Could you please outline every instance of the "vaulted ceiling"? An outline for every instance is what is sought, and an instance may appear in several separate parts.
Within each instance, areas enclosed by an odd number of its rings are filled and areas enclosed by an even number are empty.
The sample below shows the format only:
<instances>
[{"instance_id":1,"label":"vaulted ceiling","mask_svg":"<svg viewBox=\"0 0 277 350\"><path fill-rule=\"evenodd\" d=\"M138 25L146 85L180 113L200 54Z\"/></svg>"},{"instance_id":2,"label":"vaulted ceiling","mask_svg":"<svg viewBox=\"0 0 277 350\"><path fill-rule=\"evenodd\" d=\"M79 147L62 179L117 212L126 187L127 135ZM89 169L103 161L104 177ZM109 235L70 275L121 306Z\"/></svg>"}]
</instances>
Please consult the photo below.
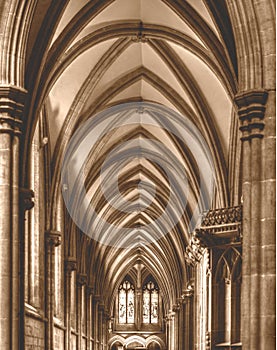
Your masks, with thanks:
<instances>
[{"instance_id":1,"label":"vaulted ceiling","mask_svg":"<svg viewBox=\"0 0 277 350\"><path fill-rule=\"evenodd\" d=\"M99 112L130 103L147 103L151 106L162 106L191 123L202 136L213 163L216 191L209 205L228 206L228 170L234 125L232 99L236 91L237 77L236 57L233 36L226 7L221 2L206 0L175 1L171 0L117 0L100 1L72 0L59 4L45 0L38 2L28 41L26 80L37 92L29 102L31 119L41 113L47 120L53 183L52 188L52 202L58 195L62 185L60 175L63 160L72 136L88 120L95 119ZM134 229L150 224L162 215L171 190L166 169L174 158L186 175L186 184L190 194L186 195L182 181L178 180L176 186L181 197L185 197L188 202L184 214L176 224L168 230L168 224L174 215L174 204L165 220L155 229L160 231L159 239L142 246L133 246L123 249L124 244L104 245L94 242L89 245L90 264L96 272L93 278L99 279L98 288L100 293L109 284L114 291L123 276L139 262L159 281L168 307L184 286L186 279L186 269L183 257L185 247L190 238L188 220L198 200L200 171L192 149L177 135L168 131L163 123L156 118L156 124L152 128L140 119L128 124L123 116L124 123L111 126L97 144L92 145L84 166L80 171L84 171L87 199L111 225ZM144 147L164 159L163 169L143 153L137 154L127 162L113 161L109 174L118 173L118 177L110 176L107 191L111 195L108 201L101 188L101 166L117 147L122 148L120 152L140 149ZM129 210L123 210L123 196L129 204ZM110 301L113 293L104 292L104 297ZM139 203L140 209L130 210L135 203ZM84 207L79 199L79 210ZM76 187L76 183L70 183L71 188ZM75 182L80 180L76 173Z\"/></svg>"}]
</instances>

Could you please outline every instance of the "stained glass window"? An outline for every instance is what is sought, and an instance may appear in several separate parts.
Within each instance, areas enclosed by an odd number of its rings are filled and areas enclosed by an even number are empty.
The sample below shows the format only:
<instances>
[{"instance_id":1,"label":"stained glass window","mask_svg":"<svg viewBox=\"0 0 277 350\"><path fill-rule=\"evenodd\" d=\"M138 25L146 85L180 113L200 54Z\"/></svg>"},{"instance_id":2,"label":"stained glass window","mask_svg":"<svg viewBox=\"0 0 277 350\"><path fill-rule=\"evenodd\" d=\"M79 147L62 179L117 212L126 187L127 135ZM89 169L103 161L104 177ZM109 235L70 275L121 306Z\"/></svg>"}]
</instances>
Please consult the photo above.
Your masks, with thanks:
<instances>
[{"instance_id":1,"label":"stained glass window","mask_svg":"<svg viewBox=\"0 0 277 350\"><path fill-rule=\"evenodd\" d=\"M120 285L119 289L118 302L119 300L118 307L119 323L122 324L130 324L135 323L135 295L134 286L127 280Z\"/></svg>"},{"instance_id":2,"label":"stained glass window","mask_svg":"<svg viewBox=\"0 0 277 350\"><path fill-rule=\"evenodd\" d=\"M159 299L159 291L157 285L153 282L151 281L144 285L143 290L143 323L157 324L158 322Z\"/></svg>"}]
</instances>

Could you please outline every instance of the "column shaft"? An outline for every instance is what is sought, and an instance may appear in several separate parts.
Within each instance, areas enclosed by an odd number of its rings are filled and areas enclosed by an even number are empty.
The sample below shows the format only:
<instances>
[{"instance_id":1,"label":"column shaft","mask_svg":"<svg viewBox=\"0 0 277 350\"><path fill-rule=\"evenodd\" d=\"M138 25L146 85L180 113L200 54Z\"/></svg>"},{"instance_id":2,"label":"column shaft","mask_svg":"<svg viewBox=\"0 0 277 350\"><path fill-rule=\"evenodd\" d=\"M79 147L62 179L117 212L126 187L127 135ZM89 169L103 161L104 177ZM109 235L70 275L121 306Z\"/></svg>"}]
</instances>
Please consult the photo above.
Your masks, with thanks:
<instances>
[{"instance_id":1,"label":"column shaft","mask_svg":"<svg viewBox=\"0 0 277 350\"><path fill-rule=\"evenodd\" d=\"M47 276L46 279L47 283L46 302L46 315L47 319L46 336L46 348L50 350L54 350L54 312L55 302L54 304L55 292L54 278L55 272L55 248L61 244L61 233L54 231L47 231L46 234L46 272Z\"/></svg>"},{"instance_id":2,"label":"column shaft","mask_svg":"<svg viewBox=\"0 0 277 350\"><path fill-rule=\"evenodd\" d=\"M5 349L11 349L11 317L12 299L10 294L11 280L11 240L10 238L12 229L11 224L11 165L12 161L11 140L11 135L8 133L0 133L0 196L1 200L0 215L0 247L1 251L0 258L0 296L1 294L0 303L0 348Z\"/></svg>"},{"instance_id":3,"label":"column shaft","mask_svg":"<svg viewBox=\"0 0 277 350\"><path fill-rule=\"evenodd\" d=\"M275 348L275 247L275 146L275 129L273 121L275 117L275 92L270 92L268 101L268 92L263 90L253 90L238 95L235 100L238 106L238 112L241 123L242 138L242 181L243 203L243 252L241 314L242 336L242 343L243 349L259 350Z\"/></svg>"},{"instance_id":4,"label":"column shaft","mask_svg":"<svg viewBox=\"0 0 277 350\"><path fill-rule=\"evenodd\" d=\"M65 315L65 324L66 330L65 339L65 350L70 350L71 348L71 288L72 272L76 270L77 268L77 264L75 259L71 259L69 258L65 263L65 288L66 294Z\"/></svg>"}]
</instances>

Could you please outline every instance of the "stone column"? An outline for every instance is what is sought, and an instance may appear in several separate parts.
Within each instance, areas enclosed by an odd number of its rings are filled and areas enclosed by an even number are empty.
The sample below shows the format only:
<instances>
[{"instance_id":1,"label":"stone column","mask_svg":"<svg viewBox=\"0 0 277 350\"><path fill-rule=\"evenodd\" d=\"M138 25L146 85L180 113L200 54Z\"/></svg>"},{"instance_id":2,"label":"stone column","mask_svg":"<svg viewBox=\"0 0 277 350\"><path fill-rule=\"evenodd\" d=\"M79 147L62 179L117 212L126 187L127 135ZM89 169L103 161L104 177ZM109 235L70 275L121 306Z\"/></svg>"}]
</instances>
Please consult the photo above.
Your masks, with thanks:
<instances>
[{"instance_id":1,"label":"stone column","mask_svg":"<svg viewBox=\"0 0 277 350\"><path fill-rule=\"evenodd\" d=\"M55 266L55 248L61 244L61 233L56 231L49 231L45 233L46 241L46 279L47 283L46 302L46 316L47 320L46 337L46 348L50 350L54 350L54 308L55 302L54 304L55 290L54 282Z\"/></svg>"},{"instance_id":2,"label":"stone column","mask_svg":"<svg viewBox=\"0 0 277 350\"><path fill-rule=\"evenodd\" d=\"M178 341L177 348L180 349L186 349L184 348L185 330L185 325L184 310L184 306L182 297L178 299L179 310L178 315Z\"/></svg>"},{"instance_id":3,"label":"stone column","mask_svg":"<svg viewBox=\"0 0 277 350\"><path fill-rule=\"evenodd\" d=\"M271 349L275 348L275 248L275 170L275 128L274 124L275 110L275 93L262 90L252 90L237 95L235 101L238 107L238 113L241 124L240 129L242 133L242 182L243 204L243 255L242 278L242 345L244 350ZM270 97L267 109L266 108L268 97Z\"/></svg>"},{"instance_id":4,"label":"stone column","mask_svg":"<svg viewBox=\"0 0 277 350\"><path fill-rule=\"evenodd\" d=\"M103 332L103 318L104 306L103 304L99 304L98 313L98 323L99 341L99 349L103 350L104 335Z\"/></svg>"},{"instance_id":5,"label":"stone column","mask_svg":"<svg viewBox=\"0 0 277 350\"><path fill-rule=\"evenodd\" d=\"M192 350L193 348L193 322L194 318L193 309L193 299L194 291L192 287L190 286L189 288L185 290L181 298L182 299L183 319L184 324L183 327L183 349L186 350Z\"/></svg>"},{"instance_id":6,"label":"stone column","mask_svg":"<svg viewBox=\"0 0 277 350\"><path fill-rule=\"evenodd\" d=\"M174 333L174 349L179 349L180 335L181 331L180 330L181 321L180 323L180 308L181 310L180 304L176 304L173 306L174 318L174 327L173 331Z\"/></svg>"},{"instance_id":7,"label":"stone column","mask_svg":"<svg viewBox=\"0 0 277 350\"><path fill-rule=\"evenodd\" d=\"M92 350L91 344L92 330L92 321L93 317L92 310L92 302L93 292L93 288L88 286L87 289L87 336L88 340L87 345L87 350Z\"/></svg>"},{"instance_id":8,"label":"stone column","mask_svg":"<svg viewBox=\"0 0 277 350\"><path fill-rule=\"evenodd\" d=\"M106 350L107 350L108 346L108 327L109 315L106 309L103 313L103 349Z\"/></svg>"},{"instance_id":9,"label":"stone column","mask_svg":"<svg viewBox=\"0 0 277 350\"><path fill-rule=\"evenodd\" d=\"M175 312L171 311L170 312L167 317L168 323L168 349L171 350L175 350L176 346L175 345Z\"/></svg>"},{"instance_id":10,"label":"stone column","mask_svg":"<svg viewBox=\"0 0 277 350\"><path fill-rule=\"evenodd\" d=\"M190 243L186 248L185 255L184 257L187 264L191 267L193 278L189 281L187 289L184 294L186 302L186 327L188 327L189 332L186 336L185 344L187 349L201 348L201 341L203 342L201 331L201 321L203 325L203 309L201 313L199 313L199 304L203 308L203 291L201 289L203 282L201 278L201 270L203 267L203 257L205 250L200 241L197 237L196 233L193 233ZM197 309L197 314L193 311Z\"/></svg>"},{"instance_id":11,"label":"stone column","mask_svg":"<svg viewBox=\"0 0 277 350\"><path fill-rule=\"evenodd\" d=\"M94 322L94 350L98 350L100 348L99 345L99 331L98 327L99 327L98 315L98 311L99 299L95 296L93 300Z\"/></svg>"},{"instance_id":12,"label":"stone column","mask_svg":"<svg viewBox=\"0 0 277 350\"><path fill-rule=\"evenodd\" d=\"M19 138L21 121L26 91L14 86L0 86L0 196L1 200L0 217L0 323L0 349L18 349L21 339L19 339L20 287L19 268L20 264L19 209Z\"/></svg>"},{"instance_id":13,"label":"stone column","mask_svg":"<svg viewBox=\"0 0 277 350\"><path fill-rule=\"evenodd\" d=\"M72 272L77 270L77 263L75 259L76 258L68 258L65 262L65 290L66 294L65 315L65 325L66 329L65 350L70 350L71 346L71 286Z\"/></svg>"},{"instance_id":14,"label":"stone column","mask_svg":"<svg viewBox=\"0 0 277 350\"><path fill-rule=\"evenodd\" d=\"M82 349L82 321L83 313L82 303L83 293L83 289L87 282L87 275L85 274L79 273L77 276L77 316L78 334L79 334L78 339L78 349Z\"/></svg>"},{"instance_id":15,"label":"stone column","mask_svg":"<svg viewBox=\"0 0 277 350\"><path fill-rule=\"evenodd\" d=\"M20 276L20 304L19 337L20 340L19 345L19 349L24 349L25 347L24 339L25 327L24 328L25 322L25 277L27 276L26 272L28 273L28 268L26 271L25 261L25 247L28 242L25 230L25 223L26 217L25 219L26 212L32 209L34 205L33 199L34 197L34 193L32 190L25 188L20 188L19 193L20 217L19 219L21 232L20 230L21 237L20 240L20 272L19 270Z\"/></svg>"}]
</instances>

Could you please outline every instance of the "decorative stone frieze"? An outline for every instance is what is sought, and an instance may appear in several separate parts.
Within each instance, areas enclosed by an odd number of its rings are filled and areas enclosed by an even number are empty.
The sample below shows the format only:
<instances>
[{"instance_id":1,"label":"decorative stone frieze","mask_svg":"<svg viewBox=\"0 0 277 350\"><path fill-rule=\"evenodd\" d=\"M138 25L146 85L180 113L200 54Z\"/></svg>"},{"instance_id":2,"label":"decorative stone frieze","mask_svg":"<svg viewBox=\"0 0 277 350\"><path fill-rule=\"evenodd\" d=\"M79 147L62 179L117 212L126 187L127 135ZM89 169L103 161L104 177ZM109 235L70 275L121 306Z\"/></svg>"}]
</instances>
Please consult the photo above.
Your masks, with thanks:
<instances>
[{"instance_id":1,"label":"decorative stone frieze","mask_svg":"<svg viewBox=\"0 0 277 350\"><path fill-rule=\"evenodd\" d=\"M206 247L220 246L220 245L241 243L242 234L241 233L242 211L242 206L237 206L235 207L225 208L212 210L208 211L205 216L200 227L195 230L195 234L196 238L200 241L201 246Z\"/></svg>"},{"instance_id":2,"label":"decorative stone frieze","mask_svg":"<svg viewBox=\"0 0 277 350\"><path fill-rule=\"evenodd\" d=\"M264 90L252 90L242 93L238 94L235 98L235 102L238 107L238 113L240 121L240 129L242 133L241 140L246 141L250 140L253 138L263 138L264 120L263 122L266 106L268 96L268 92Z\"/></svg>"}]
</instances>

